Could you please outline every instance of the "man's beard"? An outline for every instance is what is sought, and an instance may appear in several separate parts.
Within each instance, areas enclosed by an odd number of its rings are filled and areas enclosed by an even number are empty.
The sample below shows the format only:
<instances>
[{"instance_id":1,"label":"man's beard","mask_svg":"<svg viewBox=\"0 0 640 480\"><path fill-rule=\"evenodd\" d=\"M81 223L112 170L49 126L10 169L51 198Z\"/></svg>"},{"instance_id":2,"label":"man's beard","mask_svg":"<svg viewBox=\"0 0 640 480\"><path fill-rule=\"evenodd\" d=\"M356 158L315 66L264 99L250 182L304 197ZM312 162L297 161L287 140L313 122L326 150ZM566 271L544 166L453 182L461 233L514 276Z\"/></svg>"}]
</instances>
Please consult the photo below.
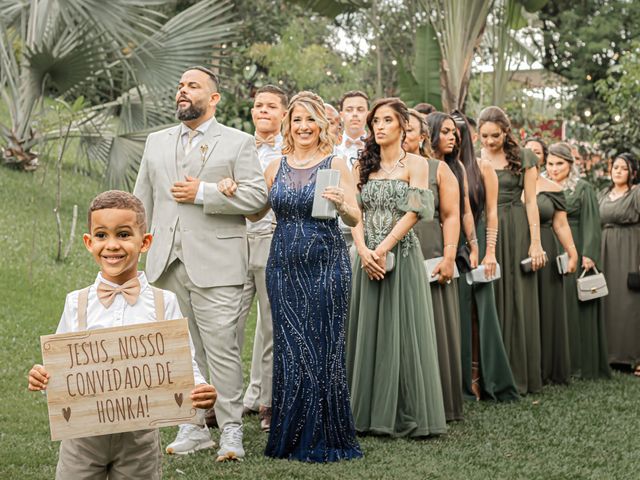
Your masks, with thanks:
<instances>
[{"instance_id":1,"label":"man's beard","mask_svg":"<svg viewBox=\"0 0 640 480\"><path fill-rule=\"evenodd\" d=\"M182 109L178 106L176 109L176 118L181 121L188 121L197 119L204 115L206 109L197 106L191 103L186 109Z\"/></svg>"}]
</instances>

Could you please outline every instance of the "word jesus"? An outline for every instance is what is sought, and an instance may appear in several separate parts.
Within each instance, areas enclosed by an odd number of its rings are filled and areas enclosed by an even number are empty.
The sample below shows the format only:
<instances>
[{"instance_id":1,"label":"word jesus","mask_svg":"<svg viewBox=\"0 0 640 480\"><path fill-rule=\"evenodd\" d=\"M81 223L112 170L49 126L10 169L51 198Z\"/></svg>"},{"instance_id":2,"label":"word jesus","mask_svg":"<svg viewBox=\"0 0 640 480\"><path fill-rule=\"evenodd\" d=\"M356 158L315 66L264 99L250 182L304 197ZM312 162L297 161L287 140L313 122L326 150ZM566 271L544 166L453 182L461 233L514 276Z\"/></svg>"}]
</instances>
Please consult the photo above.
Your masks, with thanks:
<instances>
[{"instance_id":1,"label":"word jesus","mask_svg":"<svg viewBox=\"0 0 640 480\"><path fill-rule=\"evenodd\" d=\"M127 336L118 338L118 344L120 360L125 360L131 358L143 358L163 355L165 350L164 339L163 335L159 332L155 333L136 336ZM70 362L69 368L91 364L105 363L109 362L113 363L114 359L110 357L107 348L107 341L103 339L99 341L86 341L67 344Z\"/></svg>"}]
</instances>

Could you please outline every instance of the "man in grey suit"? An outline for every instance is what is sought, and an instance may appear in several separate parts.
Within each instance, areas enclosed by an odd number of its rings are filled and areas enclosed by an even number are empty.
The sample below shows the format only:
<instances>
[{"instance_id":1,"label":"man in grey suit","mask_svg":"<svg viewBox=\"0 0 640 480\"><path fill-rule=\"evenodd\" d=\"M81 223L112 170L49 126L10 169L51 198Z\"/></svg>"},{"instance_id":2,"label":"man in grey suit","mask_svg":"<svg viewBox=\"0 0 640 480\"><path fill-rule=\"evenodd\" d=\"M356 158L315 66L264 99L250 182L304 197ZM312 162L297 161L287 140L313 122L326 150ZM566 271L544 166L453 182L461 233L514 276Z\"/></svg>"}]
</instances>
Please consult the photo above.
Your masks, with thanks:
<instances>
[{"instance_id":1,"label":"man in grey suit","mask_svg":"<svg viewBox=\"0 0 640 480\"><path fill-rule=\"evenodd\" d=\"M189 318L189 327L196 351L196 360L201 371L208 371L218 394L215 411L221 433L217 460L241 459L244 455L242 440L242 396L243 384L240 355L236 339L236 328L243 288L247 275L247 251L245 215L260 211L267 202L267 192L253 137L240 131L219 124L214 117L216 106L220 99L218 77L205 67L193 67L184 72L177 87L176 98L176 115L182 124L148 135L134 193L144 203L154 239L146 261L146 273L150 282L176 293L183 314ZM214 446L207 426L181 425L176 440L167 447L167 453L185 454Z\"/></svg>"}]
</instances>

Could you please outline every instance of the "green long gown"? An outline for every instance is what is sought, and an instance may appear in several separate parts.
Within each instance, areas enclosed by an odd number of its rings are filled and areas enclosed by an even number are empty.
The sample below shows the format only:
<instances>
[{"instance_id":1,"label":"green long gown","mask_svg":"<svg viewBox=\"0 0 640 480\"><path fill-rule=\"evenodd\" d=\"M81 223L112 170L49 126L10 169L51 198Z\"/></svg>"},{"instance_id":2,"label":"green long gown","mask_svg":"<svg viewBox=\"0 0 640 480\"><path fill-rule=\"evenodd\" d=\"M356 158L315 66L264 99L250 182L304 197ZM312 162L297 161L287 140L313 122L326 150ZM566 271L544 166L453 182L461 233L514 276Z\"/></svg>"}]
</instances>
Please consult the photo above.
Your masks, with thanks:
<instances>
[{"instance_id":1,"label":"green long gown","mask_svg":"<svg viewBox=\"0 0 640 480\"><path fill-rule=\"evenodd\" d=\"M599 315L601 300L597 299L584 302L578 300L576 280L582 272L582 256L586 256L595 262L600 268L601 229L598 203L595 191L589 182L579 179L574 190L565 189L568 217L575 245L580 256L578 272L566 276L566 299L572 375L585 379L609 378L611 374L608 365L606 335L603 320Z\"/></svg>"},{"instance_id":2,"label":"green long gown","mask_svg":"<svg viewBox=\"0 0 640 480\"><path fill-rule=\"evenodd\" d=\"M496 248L496 258L501 267L502 277L495 282L496 303L505 347L518 390L522 394L539 392L542 387L541 372L540 327L536 272L523 273L519 263L527 257L530 244L529 226L526 211L521 199L524 186L525 170L536 166L537 158L529 149L521 149L522 167L516 174L507 169L496 170L499 183L498 204L499 233Z\"/></svg>"},{"instance_id":3,"label":"green long gown","mask_svg":"<svg viewBox=\"0 0 640 480\"><path fill-rule=\"evenodd\" d=\"M370 280L361 266L360 257L356 254L347 335L347 375L350 388L353 414L357 432L389 435L416 437L446 433L446 424L438 362L436 338L430 292L418 240L411 229L393 249L396 258L395 269L386 274L384 280ZM366 245L373 250L387 236L395 224L406 212L414 211L423 219L433 219L434 207L433 195L430 191L409 187L407 182L396 179L370 180L363 186L359 199L363 209L363 221Z\"/></svg>"},{"instance_id":4,"label":"green long gown","mask_svg":"<svg viewBox=\"0 0 640 480\"><path fill-rule=\"evenodd\" d=\"M457 282L442 285L436 281L430 283L430 288L433 307L440 373L445 411L447 421L462 420L463 416L462 376L461 365L460 338L460 317ZM422 253L424 259L443 257L443 234L439 211L439 189L437 179L437 171L441 161L434 159L429 159L429 187L434 196L434 216L433 220L422 219L415 225L414 230L419 240Z\"/></svg>"},{"instance_id":5,"label":"green long gown","mask_svg":"<svg viewBox=\"0 0 640 480\"><path fill-rule=\"evenodd\" d=\"M556 257L564 252L552 228L553 217L556 211L566 211L566 203L563 191L553 192L540 192L537 196L537 200L540 217L540 225L541 241L543 249L547 254L549 261L547 265L537 272L541 339L542 375L543 383L568 384L570 379L571 369L567 313L565 298L565 277L559 274L556 263Z\"/></svg>"},{"instance_id":6,"label":"green long gown","mask_svg":"<svg viewBox=\"0 0 640 480\"><path fill-rule=\"evenodd\" d=\"M608 283L609 295L602 299L603 313L608 345L608 363L625 364L634 367L640 363L640 292L627 289L627 276L630 271L640 272L640 187L635 187L622 197L612 201L606 196L601 197L599 210L603 229L602 236L601 257L602 267Z\"/></svg>"},{"instance_id":7,"label":"green long gown","mask_svg":"<svg viewBox=\"0 0 640 480\"><path fill-rule=\"evenodd\" d=\"M483 398L490 399L501 402L518 400L520 396L517 390L502 338L496 305L493 282L468 285L463 274L458 280L460 308L462 368L463 376L463 389L465 397L469 399L476 399L471 389L472 381L472 319L474 314L477 318L478 326L480 385ZM479 244L479 257L481 262L486 253L486 229L484 215L477 220L476 231Z\"/></svg>"}]
</instances>

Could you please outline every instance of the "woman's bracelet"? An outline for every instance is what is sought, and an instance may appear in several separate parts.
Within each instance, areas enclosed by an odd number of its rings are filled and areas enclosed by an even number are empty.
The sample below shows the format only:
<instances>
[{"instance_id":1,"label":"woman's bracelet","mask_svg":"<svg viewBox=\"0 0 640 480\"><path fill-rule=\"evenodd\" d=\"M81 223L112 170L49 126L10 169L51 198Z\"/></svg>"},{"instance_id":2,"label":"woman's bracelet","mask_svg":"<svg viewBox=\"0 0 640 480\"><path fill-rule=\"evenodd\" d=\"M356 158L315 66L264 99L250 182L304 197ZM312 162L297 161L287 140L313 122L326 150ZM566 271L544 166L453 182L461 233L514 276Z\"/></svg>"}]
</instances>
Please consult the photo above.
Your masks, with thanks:
<instances>
[{"instance_id":1,"label":"woman's bracelet","mask_svg":"<svg viewBox=\"0 0 640 480\"><path fill-rule=\"evenodd\" d=\"M394 231L392 231L388 234L393 238L394 238L399 244L400 240L393 232Z\"/></svg>"},{"instance_id":2,"label":"woman's bracelet","mask_svg":"<svg viewBox=\"0 0 640 480\"><path fill-rule=\"evenodd\" d=\"M478 239L476 238L470 239L468 243L474 245L472 244L478 245Z\"/></svg>"},{"instance_id":3,"label":"woman's bracelet","mask_svg":"<svg viewBox=\"0 0 640 480\"><path fill-rule=\"evenodd\" d=\"M488 228L490 227L486 228L486 238L487 246L496 248L495 247L497 243L498 233L498 229L496 228Z\"/></svg>"},{"instance_id":4,"label":"woman's bracelet","mask_svg":"<svg viewBox=\"0 0 640 480\"><path fill-rule=\"evenodd\" d=\"M457 245L455 244L447 244L443 247L446 249L447 248L453 248L457 249Z\"/></svg>"}]
</instances>

